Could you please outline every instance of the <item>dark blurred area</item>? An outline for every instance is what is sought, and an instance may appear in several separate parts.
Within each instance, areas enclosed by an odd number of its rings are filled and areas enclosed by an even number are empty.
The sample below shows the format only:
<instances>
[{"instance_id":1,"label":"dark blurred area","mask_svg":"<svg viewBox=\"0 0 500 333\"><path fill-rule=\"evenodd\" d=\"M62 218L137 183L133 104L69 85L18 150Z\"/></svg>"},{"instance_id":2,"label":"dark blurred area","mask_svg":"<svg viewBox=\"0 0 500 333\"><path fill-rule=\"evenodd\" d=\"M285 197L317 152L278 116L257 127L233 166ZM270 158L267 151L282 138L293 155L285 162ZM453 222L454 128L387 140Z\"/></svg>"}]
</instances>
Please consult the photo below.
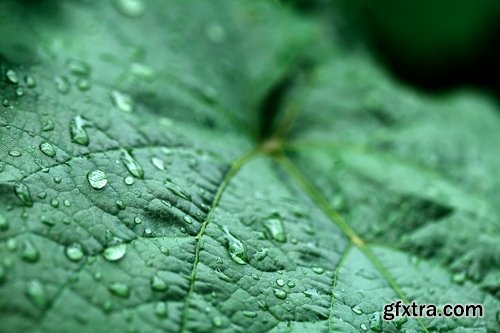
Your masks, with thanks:
<instances>
[{"instance_id":1,"label":"dark blurred area","mask_svg":"<svg viewBox=\"0 0 500 333\"><path fill-rule=\"evenodd\" d=\"M500 20L500 0L314 0L288 0L296 7L311 14L325 16L324 12L330 12L333 18L342 18L343 32L356 35L366 43L380 61L401 79L424 90L438 92L461 87L470 87L485 90L500 98Z\"/></svg>"}]
</instances>

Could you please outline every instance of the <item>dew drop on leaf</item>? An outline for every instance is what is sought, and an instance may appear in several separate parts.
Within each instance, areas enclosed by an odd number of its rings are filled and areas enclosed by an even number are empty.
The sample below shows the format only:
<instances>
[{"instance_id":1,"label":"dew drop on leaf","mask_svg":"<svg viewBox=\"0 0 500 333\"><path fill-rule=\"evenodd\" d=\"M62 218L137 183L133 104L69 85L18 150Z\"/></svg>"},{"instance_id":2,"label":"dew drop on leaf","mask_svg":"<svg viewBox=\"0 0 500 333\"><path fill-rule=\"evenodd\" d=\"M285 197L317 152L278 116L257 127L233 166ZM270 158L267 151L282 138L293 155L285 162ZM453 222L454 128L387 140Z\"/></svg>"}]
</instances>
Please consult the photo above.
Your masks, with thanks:
<instances>
[{"instance_id":1,"label":"dew drop on leaf","mask_svg":"<svg viewBox=\"0 0 500 333\"><path fill-rule=\"evenodd\" d=\"M215 316L214 318L213 316L212 322L214 327L221 327L223 324L223 320L219 316Z\"/></svg>"},{"instance_id":2,"label":"dew drop on leaf","mask_svg":"<svg viewBox=\"0 0 500 333\"><path fill-rule=\"evenodd\" d=\"M245 316L249 318L253 318L257 317L257 313L253 311L244 311L241 313Z\"/></svg>"},{"instance_id":3,"label":"dew drop on leaf","mask_svg":"<svg viewBox=\"0 0 500 333\"><path fill-rule=\"evenodd\" d=\"M22 87L18 87L16 90L16 95L20 97L23 96L24 96L24 89Z\"/></svg>"},{"instance_id":4,"label":"dew drop on leaf","mask_svg":"<svg viewBox=\"0 0 500 333\"><path fill-rule=\"evenodd\" d=\"M53 179L56 184L57 184L61 183L62 179L61 177L55 176L54 179Z\"/></svg>"},{"instance_id":5,"label":"dew drop on leaf","mask_svg":"<svg viewBox=\"0 0 500 333\"><path fill-rule=\"evenodd\" d=\"M158 302L155 307L155 315L161 318L163 318L167 316L167 308L165 303L163 302Z\"/></svg>"},{"instance_id":6,"label":"dew drop on leaf","mask_svg":"<svg viewBox=\"0 0 500 333\"><path fill-rule=\"evenodd\" d=\"M39 148L41 152L50 157L54 157L56 154L54 147L49 143L48 142L44 142L40 144Z\"/></svg>"},{"instance_id":7,"label":"dew drop on leaf","mask_svg":"<svg viewBox=\"0 0 500 333\"><path fill-rule=\"evenodd\" d=\"M52 199L50 203L52 207L56 208L59 207L59 200L55 199Z\"/></svg>"},{"instance_id":8,"label":"dew drop on leaf","mask_svg":"<svg viewBox=\"0 0 500 333\"><path fill-rule=\"evenodd\" d=\"M121 151L121 160L131 175L137 178L142 179L144 176L144 171L142 167L132 156L127 150L123 149ZM125 181L129 186L130 185L134 182L128 183L127 183L127 179L125 179Z\"/></svg>"},{"instance_id":9,"label":"dew drop on leaf","mask_svg":"<svg viewBox=\"0 0 500 333\"><path fill-rule=\"evenodd\" d=\"M139 217L135 217L134 219L134 223L137 224L141 224L142 223L142 219Z\"/></svg>"},{"instance_id":10,"label":"dew drop on leaf","mask_svg":"<svg viewBox=\"0 0 500 333\"><path fill-rule=\"evenodd\" d=\"M356 305L351 308L354 313L358 315L362 314L362 312L359 306L357 305Z\"/></svg>"},{"instance_id":11,"label":"dew drop on leaf","mask_svg":"<svg viewBox=\"0 0 500 333\"><path fill-rule=\"evenodd\" d=\"M313 267L312 269L316 274L320 274L324 273L324 269L321 267Z\"/></svg>"},{"instance_id":12,"label":"dew drop on leaf","mask_svg":"<svg viewBox=\"0 0 500 333\"><path fill-rule=\"evenodd\" d=\"M26 290L26 294L32 303L36 306L40 308L42 308L46 305L48 300L47 297L45 289L43 285L40 281L37 280L33 280L28 282Z\"/></svg>"},{"instance_id":13,"label":"dew drop on leaf","mask_svg":"<svg viewBox=\"0 0 500 333\"><path fill-rule=\"evenodd\" d=\"M80 76L87 76L90 74L91 68L88 64L82 61L74 59L70 59L67 63L67 66L70 72L75 75Z\"/></svg>"},{"instance_id":14,"label":"dew drop on leaf","mask_svg":"<svg viewBox=\"0 0 500 333\"><path fill-rule=\"evenodd\" d=\"M186 200L190 200L191 199L190 195L185 192L182 188L177 185L168 180L169 179L165 180L165 184L168 190L169 190L178 196Z\"/></svg>"},{"instance_id":15,"label":"dew drop on leaf","mask_svg":"<svg viewBox=\"0 0 500 333\"><path fill-rule=\"evenodd\" d=\"M103 171L99 170L93 170L88 173L87 178L90 184L93 188L97 190L101 189L105 187L107 183L107 177L105 173Z\"/></svg>"},{"instance_id":16,"label":"dew drop on leaf","mask_svg":"<svg viewBox=\"0 0 500 333\"><path fill-rule=\"evenodd\" d=\"M4 231L8 229L9 228L9 224L6 218L0 213L0 231Z\"/></svg>"},{"instance_id":17,"label":"dew drop on leaf","mask_svg":"<svg viewBox=\"0 0 500 333\"><path fill-rule=\"evenodd\" d=\"M189 224L192 224L192 218L188 215L184 215L183 218L184 221Z\"/></svg>"},{"instance_id":18,"label":"dew drop on leaf","mask_svg":"<svg viewBox=\"0 0 500 333\"><path fill-rule=\"evenodd\" d=\"M8 69L5 74L8 81L14 84L18 84L19 82L19 77L16 71L12 69Z\"/></svg>"},{"instance_id":19,"label":"dew drop on leaf","mask_svg":"<svg viewBox=\"0 0 500 333\"><path fill-rule=\"evenodd\" d=\"M47 120L42 126L42 131L50 131L54 129L54 125L52 120Z\"/></svg>"},{"instance_id":20,"label":"dew drop on leaf","mask_svg":"<svg viewBox=\"0 0 500 333\"><path fill-rule=\"evenodd\" d=\"M361 324L360 327L363 331L367 331L368 329L368 328L365 324Z\"/></svg>"},{"instance_id":21,"label":"dew drop on leaf","mask_svg":"<svg viewBox=\"0 0 500 333\"><path fill-rule=\"evenodd\" d=\"M457 273L452 276L452 282L456 283L457 284L461 285L465 282L466 278L466 274L463 272L459 272L461 273Z\"/></svg>"},{"instance_id":22,"label":"dew drop on leaf","mask_svg":"<svg viewBox=\"0 0 500 333\"><path fill-rule=\"evenodd\" d=\"M9 155L13 157L17 157L22 156L22 154L19 150L15 149L12 149L9 151Z\"/></svg>"},{"instance_id":23,"label":"dew drop on leaf","mask_svg":"<svg viewBox=\"0 0 500 333\"><path fill-rule=\"evenodd\" d=\"M34 88L36 85L36 81L33 76L29 75L25 76L25 82L27 87L30 88Z\"/></svg>"},{"instance_id":24,"label":"dew drop on leaf","mask_svg":"<svg viewBox=\"0 0 500 333\"><path fill-rule=\"evenodd\" d=\"M285 285L285 281L282 279L277 279L276 282L278 286L283 287Z\"/></svg>"},{"instance_id":25,"label":"dew drop on leaf","mask_svg":"<svg viewBox=\"0 0 500 333\"><path fill-rule=\"evenodd\" d=\"M237 263L241 265L246 264L247 258L247 252L246 247L241 240L240 240L235 236L229 232L228 228L224 225L223 229L226 235L226 246L229 254L232 260Z\"/></svg>"},{"instance_id":26,"label":"dew drop on leaf","mask_svg":"<svg viewBox=\"0 0 500 333\"><path fill-rule=\"evenodd\" d=\"M131 176L126 176L124 179L124 181L126 185L131 185L135 183L133 182L135 182L133 177Z\"/></svg>"},{"instance_id":27,"label":"dew drop on leaf","mask_svg":"<svg viewBox=\"0 0 500 333\"><path fill-rule=\"evenodd\" d=\"M290 288L294 288L295 287L295 283L293 281L289 280L287 283L287 286Z\"/></svg>"},{"instance_id":28,"label":"dew drop on leaf","mask_svg":"<svg viewBox=\"0 0 500 333\"><path fill-rule=\"evenodd\" d=\"M114 106L118 108L120 110L124 112L131 113L134 109L134 104L133 100L131 96L123 92L116 90L112 90L110 94L111 99Z\"/></svg>"},{"instance_id":29,"label":"dew drop on leaf","mask_svg":"<svg viewBox=\"0 0 500 333\"><path fill-rule=\"evenodd\" d=\"M67 199L66 198L63 202L63 204L67 207L71 206L71 202Z\"/></svg>"},{"instance_id":30,"label":"dew drop on leaf","mask_svg":"<svg viewBox=\"0 0 500 333\"><path fill-rule=\"evenodd\" d=\"M283 300L287 298L287 293L284 291L283 290L274 288L273 290L275 297L281 300Z\"/></svg>"},{"instance_id":31,"label":"dew drop on leaf","mask_svg":"<svg viewBox=\"0 0 500 333\"><path fill-rule=\"evenodd\" d=\"M33 205L29 189L24 183L19 182L14 185L14 191L16 195L21 201L25 206L30 207Z\"/></svg>"},{"instance_id":32,"label":"dew drop on leaf","mask_svg":"<svg viewBox=\"0 0 500 333\"><path fill-rule=\"evenodd\" d=\"M69 80L64 76L58 76L54 78L54 80L56 87L57 91L63 94L67 94L70 90L71 86Z\"/></svg>"},{"instance_id":33,"label":"dew drop on leaf","mask_svg":"<svg viewBox=\"0 0 500 333\"><path fill-rule=\"evenodd\" d=\"M142 16L145 10L145 6L142 0L114 0L113 3L117 11L121 14L127 17L131 17L132 18Z\"/></svg>"},{"instance_id":34,"label":"dew drop on leaf","mask_svg":"<svg viewBox=\"0 0 500 333\"><path fill-rule=\"evenodd\" d=\"M276 218L273 218L266 220L263 222L264 226L270 235L275 241L280 242L285 242L286 240L286 235L283 224L281 220Z\"/></svg>"},{"instance_id":35,"label":"dew drop on leaf","mask_svg":"<svg viewBox=\"0 0 500 333\"><path fill-rule=\"evenodd\" d=\"M151 163L158 169L162 171L165 170L164 165L164 161L157 157L152 157L151 159Z\"/></svg>"},{"instance_id":36,"label":"dew drop on leaf","mask_svg":"<svg viewBox=\"0 0 500 333\"><path fill-rule=\"evenodd\" d=\"M121 259L125 256L127 248L126 244L125 243L121 243L121 244L114 245L109 247L104 250L103 255L106 260L113 262L113 261L117 261Z\"/></svg>"},{"instance_id":37,"label":"dew drop on leaf","mask_svg":"<svg viewBox=\"0 0 500 333\"><path fill-rule=\"evenodd\" d=\"M381 316L379 312L375 313L370 317L370 329L375 332L383 332Z\"/></svg>"},{"instance_id":38,"label":"dew drop on leaf","mask_svg":"<svg viewBox=\"0 0 500 333\"><path fill-rule=\"evenodd\" d=\"M155 275L151 280L151 288L156 291L164 291L168 289L168 285L167 284L164 280L159 277Z\"/></svg>"},{"instance_id":39,"label":"dew drop on leaf","mask_svg":"<svg viewBox=\"0 0 500 333\"><path fill-rule=\"evenodd\" d=\"M21 253L21 257L24 261L33 263L38 261L40 254L39 252L31 242L27 241L23 244L23 245Z\"/></svg>"},{"instance_id":40,"label":"dew drop on leaf","mask_svg":"<svg viewBox=\"0 0 500 333\"><path fill-rule=\"evenodd\" d=\"M123 210L126 208L126 207L122 200L116 200L115 203L118 209Z\"/></svg>"},{"instance_id":41,"label":"dew drop on leaf","mask_svg":"<svg viewBox=\"0 0 500 333\"><path fill-rule=\"evenodd\" d=\"M130 289L128 285L124 283L118 282L116 282L109 285L108 290L113 294L119 297L126 298L128 297L130 293Z\"/></svg>"},{"instance_id":42,"label":"dew drop on leaf","mask_svg":"<svg viewBox=\"0 0 500 333\"><path fill-rule=\"evenodd\" d=\"M89 126L89 125L88 121L83 118L82 116L78 115L74 117L74 118L70 123L70 133L72 142L82 145L88 145L89 143L89 138L87 133L85 129L85 127Z\"/></svg>"},{"instance_id":43,"label":"dew drop on leaf","mask_svg":"<svg viewBox=\"0 0 500 333\"><path fill-rule=\"evenodd\" d=\"M72 261L78 261L82 259L84 255L83 250L80 244L76 243L75 243L66 247L65 252L66 257Z\"/></svg>"}]
</instances>

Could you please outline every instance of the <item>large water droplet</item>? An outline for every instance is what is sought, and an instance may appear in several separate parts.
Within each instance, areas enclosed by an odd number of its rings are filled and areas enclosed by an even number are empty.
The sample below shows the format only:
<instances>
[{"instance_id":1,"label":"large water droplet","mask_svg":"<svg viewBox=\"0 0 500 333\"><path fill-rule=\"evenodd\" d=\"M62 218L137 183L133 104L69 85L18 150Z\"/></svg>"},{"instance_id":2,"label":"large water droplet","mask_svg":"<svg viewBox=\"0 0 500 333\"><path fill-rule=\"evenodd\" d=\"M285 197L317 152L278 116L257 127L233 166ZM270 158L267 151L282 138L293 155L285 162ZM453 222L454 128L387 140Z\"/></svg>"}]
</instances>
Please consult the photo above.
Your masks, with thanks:
<instances>
[{"instance_id":1,"label":"large water droplet","mask_svg":"<svg viewBox=\"0 0 500 333\"><path fill-rule=\"evenodd\" d=\"M130 293L130 289L128 285L124 283L118 282L117 282L110 284L108 288L111 293L115 295L123 298L127 298L128 297Z\"/></svg>"},{"instance_id":2,"label":"large water droplet","mask_svg":"<svg viewBox=\"0 0 500 333\"><path fill-rule=\"evenodd\" d=\"M110 94L111 99L114 106L115 106L120 110L124 112L131 113L134 109L134 104L133 100L131 96L125 93L121 92L117 90L112 90Z\"/></svg>"},{"instance_id":3,"label":"large water droplet","mask_svg":"<svg viewBox=\"0 0 500 333\"><path fill-rule=\"evenodd\" d=\"M51 144L47 142L44 142L40 144L39 149L46 155L50 157L54 157L56 153L54 148Z\"/></svg>"},{"instance_id":4,"label":"large water droplet","mask_svg":"<svg viewBox=\"0 0 500 333\"><path fill-rule=\"evenodd\" d=\"M48 300L47 297L45 289L43 285L40 281L36 280L29 281L26 290L26 294L28 297L37 307L42 308L46 305Z\"/></svg>"},{"instance_id":5,"label":"large water droplet","mask_svg":"<svg viewBox=\"0 0 500 333\"><path fill-rule=\"evenodd\" d=\"M18 84L19 82L19 77L16 71L12 69L8 69L5 74L7 79L12 83L14 84Z\"/></svg>"},{"instance_id":6,"label":"large water droplet","mask_svg":"<svg viewBox=\"0 0 500 333\"><path fill-rule=\"evenodd\" d=\"M73 261L78 261L82 259L84 255L83 250L80 244L76 243L70 245L65 249L65 253L67 257L67 258Z\"/></svg>"},{"instance_id":7,"label":"large water droplet","mask_svg":"<svg viewBox=\"0 0 500 333\"><path fill-rule=\"evenodd\" d=\"M163 171L164 170L165 170L164 166L164 162L160 159L157 157L152 157L151 160L152 164L158 169Z\"/></svg>"},{"instance_id":8,"label":"large water droplet","mask_svg":"<svg viewBox=\"0 0 500 333\"><path fill-rule=\"evenodd\" d=\"M32 263L37 262L40 256L39 252L31 242L27 241L23 244L21 255L21 258L26 261Z\"/></svg>"},{"instance_id":9,"label":"large water droplet","mask_svg":"<svg viewBox=\"0 0 500 333\"><path fill-rule=\"evenodd\" d=\"M145 10L145 6L142 0L114 0L113 3L118 12L123 15L129 17L133 17L131 18L142 16Z\"/></svg>"},{"instance_id":10,"label":"large water droplet","mask_svg":"<svg viewBox=\"0 0 500 333\"><path fill-rule=\"evenodd\" d=\"M121 160L122 162L130 173L131 174L135 177L141 179L144 177L144 171L142 167L132 156L129 152L124 149L122 149L121 156Z\"/></svg>"},{"instance_id":11,"label":"large water droplet","mask_svg":"<svg viewBox=\"0 0 500 333\"><path fill-rule=\"evenodd\" d=\"M107 183L107 177L105 173L103 171L99 170L93 170L88 173L87 178L91 186L95 189L101 189L105 187Z\"/></svg>"},{"instance_id":12,"label":"large water droplet","mask_svg":"<svg viewBox=\"0 0 500 333\"><path fill-rule=\"evenodd\" d=\"M270 218L272 219L265 220L263 223L266 229L272 238L276 241L281 242L285 242L286 240L286 235L283 224L281 220L276 218Z\"/></svg>"},{"instance_id":13,"label":"large water droplet","mask_svg":"<svg viewBox=\"0 0 500 333\"><path fill-rule=\"evenodd\" d=\"M151 288L156 291L164 291L168 289L168 285L167 284L164 280L159 277L155 275L152 279L151 282Z\"/></svg>"},{"instance_id":14,"label":"large water droplet","mask_svg":"<svg viewBox=\"0 0 500 333\"><path fill-rule=\"evenodd\" d=\"M283 287L285 285L285 281L282 279L277 279L276 282L278 286Z\"/></svg>"},{"instance_id":15,"label":"large water droplet","mask_svg":"<svg viewBox=\"0 0 500 333\"><path fill-rule=\"evenodd\" d=\"M19 182L14 185L14 190L16 195L21 201L25 206L30 207L33 205L29 189L24 183Z\"/></svg>"},{"instance_id":16,"label":"large water droplet","mask_svg":"<svg viewBox=\"0 0 500 333\"><path fill-rule=\"evenodd\" d=\"M80 115L78 115L71 121L70 126L70 133L72 142L82 145L88 145L89 143L89 138L85 128L86 127L90 126L90 123Z\"/></svg>"},{"instance_id":17,"label":"large water droplet","mask_svg":"<svg viewBox=\"0 0 500 333\"><path fill-rule=\"evenodd\" d=\"M287 293L284 291L280 289L276 289L277 288L273 289L273 290L275 297L281 300L283 300L287 298Z\"/></svg>"},{"instance_id":18,"label":"large water droplet","mask_svg":"<svg viewBox=\"0 0 500 333\"><path fill-rule=\"evenodd\" d=\"M247 258L247 252L246 247L241 240L240 241L237 237L230 233L226 226L224 226L223 229L226 235L226 246L229 254L232 260L237 263L242 265L246 264Z\"/></svg>"},{"instance_id":19,"label":"large water droplet","mask_svg":"<svg viewBox=\"0 0 500 333\"><path fill-rule=\"evenodd\" d=\"M17 157L22 156L22 154L19 150L15 149L11 149L10 151L9 149L9 155L13 157Z\"/></svg>"},{"instance_id":20,"label":"large water droplet","mask_svg":"<svg viewBox=\"0 0 500 333\"><path fill-rule=\"evenodd\" d=\"M121 259L125 256L127 248L126 244L124 243L119 243L121 244L114 245L105 249L103 253L104 258L109 261L114 262L112 261L117 261Z\"/></svg>"}]
</instances>

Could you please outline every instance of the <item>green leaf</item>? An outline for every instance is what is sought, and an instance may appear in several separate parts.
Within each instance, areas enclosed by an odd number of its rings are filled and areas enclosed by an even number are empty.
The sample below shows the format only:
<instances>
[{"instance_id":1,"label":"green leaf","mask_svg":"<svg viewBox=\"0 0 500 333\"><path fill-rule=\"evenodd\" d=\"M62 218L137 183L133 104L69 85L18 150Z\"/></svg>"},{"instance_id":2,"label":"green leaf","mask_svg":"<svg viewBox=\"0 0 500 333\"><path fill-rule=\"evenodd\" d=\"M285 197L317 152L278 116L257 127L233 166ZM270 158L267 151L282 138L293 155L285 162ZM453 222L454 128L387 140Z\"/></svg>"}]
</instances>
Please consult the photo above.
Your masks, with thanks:
<instances>
[{"instance_id":1,"label":"green leaf","mask_svg":"<svg viewBox=\"0 0 500 333\"><path fill-rule=\"evenodd\" d=\"M485 98L464 92L439 99L420 95L390 80L366 55L326 48L320 25L273 1L115 1L42 1L36 4L4 0L0 5L0 255L0 332L444 332L494 332L498 329L500 265L499 219L500 123L498 108ZM381 320L383 305L398 300L421 303L482 303L485 309L484 318L405 318L394 321ZM276 134L257 143L263 123Z\"/></svg>"}]
</instances>

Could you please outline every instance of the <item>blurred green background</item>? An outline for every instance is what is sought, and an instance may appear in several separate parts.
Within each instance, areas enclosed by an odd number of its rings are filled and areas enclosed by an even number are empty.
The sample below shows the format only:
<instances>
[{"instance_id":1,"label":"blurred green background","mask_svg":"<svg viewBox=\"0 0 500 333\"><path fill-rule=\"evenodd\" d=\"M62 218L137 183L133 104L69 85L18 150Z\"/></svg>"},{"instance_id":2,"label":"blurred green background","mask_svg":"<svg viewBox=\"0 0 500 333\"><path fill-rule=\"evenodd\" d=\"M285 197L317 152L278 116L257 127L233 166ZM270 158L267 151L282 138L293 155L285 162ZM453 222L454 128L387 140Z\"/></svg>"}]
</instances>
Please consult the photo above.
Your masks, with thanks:
<instances>
[{"instance_id":1,"label":"blurred green background","mask_svg":"<svg viewBox=\"0 0 500 333\"><path fill-rule=\"evenodd\" d=\"M378 59L398 77L425 90L440 91L462 87L470 87L482 89L491 92L500 97L500 23L500 0L317 0L287 0L293 5L316 16L330 17L332 22L342 21L342 31L348 39L358 38L370 48Z\"/></svg>"}]
</instances>

